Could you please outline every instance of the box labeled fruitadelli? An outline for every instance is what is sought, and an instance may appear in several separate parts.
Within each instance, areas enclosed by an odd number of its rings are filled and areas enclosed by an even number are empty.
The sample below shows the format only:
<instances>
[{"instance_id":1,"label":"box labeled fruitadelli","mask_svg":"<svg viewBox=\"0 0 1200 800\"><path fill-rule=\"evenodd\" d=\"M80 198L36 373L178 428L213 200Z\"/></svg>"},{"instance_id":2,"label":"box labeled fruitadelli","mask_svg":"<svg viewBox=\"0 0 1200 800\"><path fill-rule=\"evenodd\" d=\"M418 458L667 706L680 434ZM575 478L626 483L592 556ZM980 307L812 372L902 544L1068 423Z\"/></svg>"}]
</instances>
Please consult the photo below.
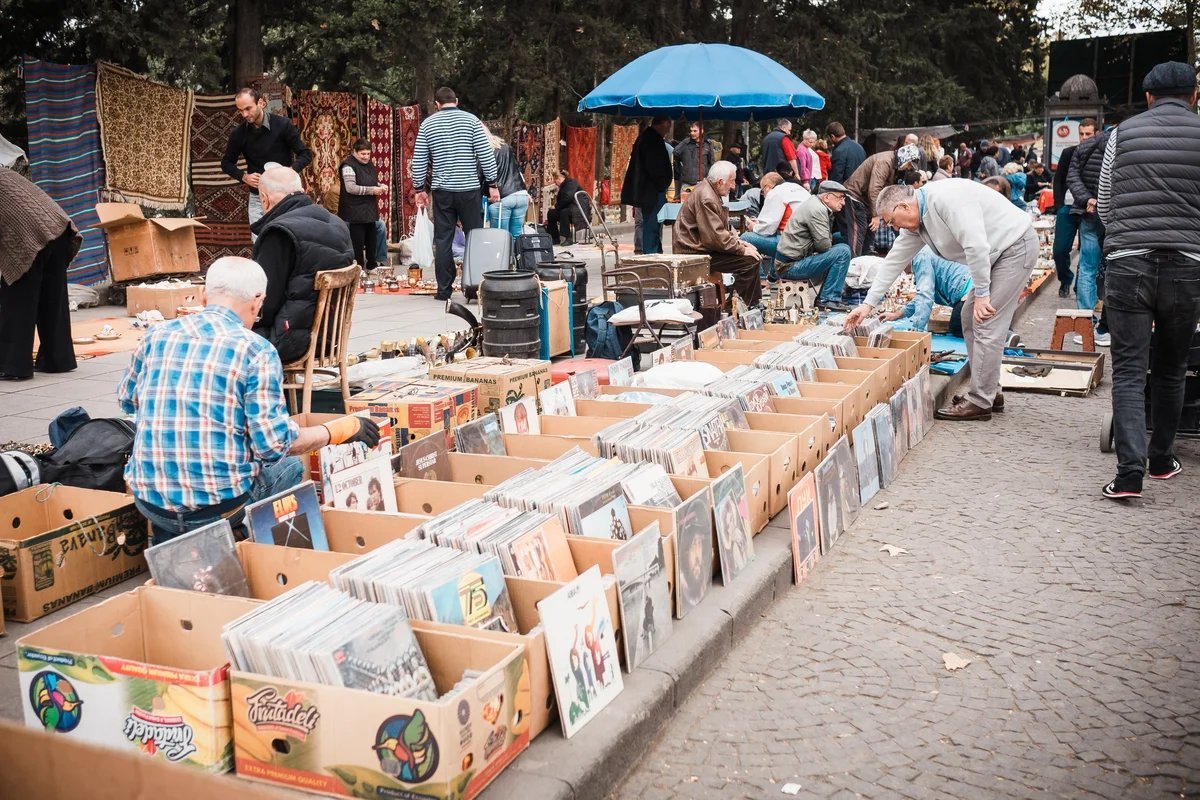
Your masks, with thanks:
<instances>
[{"instance_id":1,"label":"box labeled fruitadelli","mask_svg":"<svg viewBox=\"0 0 1200 800\"><path fill-rule=\"evenodd\" d=\"M337 797L457 800L474 797L529 744L531 710L529 706L528 673L522 647L475 636L469 628L451 631L415 630L438 690L439 700L431 702L235 671L231 673L236 771L240 777L276 783Z\"/></svg>"}]
</instances>

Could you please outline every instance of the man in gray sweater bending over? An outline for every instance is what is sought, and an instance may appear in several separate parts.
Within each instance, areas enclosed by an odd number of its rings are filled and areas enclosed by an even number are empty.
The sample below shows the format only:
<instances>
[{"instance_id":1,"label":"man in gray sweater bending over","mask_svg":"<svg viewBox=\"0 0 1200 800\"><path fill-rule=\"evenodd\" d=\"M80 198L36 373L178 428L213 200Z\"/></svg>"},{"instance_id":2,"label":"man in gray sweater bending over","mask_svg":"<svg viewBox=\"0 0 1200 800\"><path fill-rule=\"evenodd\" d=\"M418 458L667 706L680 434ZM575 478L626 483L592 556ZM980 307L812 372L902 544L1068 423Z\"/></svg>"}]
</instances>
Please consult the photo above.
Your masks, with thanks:
<instances>
[{"instance_id":1,"label":"man in gray sweater bending over","mask_svg":"<svg viewBox=\"0 0 1200 800\"><path fill-rule=\"evenodd\" d=\"M853 327L871 314L913 257L927 244L940 257L969 266L974 289L965 296L962 322L971 370L969 392L935 413L939 420L986 420L1004 408L999 384L1003 349L1021 290L1026 284L1038 257L1038 241L1029 216L994 190L969 180L951 179L929 184L920 189L895 184L880 191L875 208L883 223L895 227L901 232L879 270L865 301L850 313L845 326Z\"/></svg>"}]
</instances>

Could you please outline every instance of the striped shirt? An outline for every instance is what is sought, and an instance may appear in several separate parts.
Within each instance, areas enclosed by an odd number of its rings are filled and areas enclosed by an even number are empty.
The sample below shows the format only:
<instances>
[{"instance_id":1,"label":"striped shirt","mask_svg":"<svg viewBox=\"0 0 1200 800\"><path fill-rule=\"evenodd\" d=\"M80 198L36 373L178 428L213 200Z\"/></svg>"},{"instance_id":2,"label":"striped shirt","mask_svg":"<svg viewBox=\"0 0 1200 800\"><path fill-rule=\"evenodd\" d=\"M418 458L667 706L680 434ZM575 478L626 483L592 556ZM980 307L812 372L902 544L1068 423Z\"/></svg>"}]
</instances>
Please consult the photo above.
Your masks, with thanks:
<instances>
[{"instance_id":1,"label":"striped shirt","mask_svg":"<svg viewBox=\"0 0 1200 800\"><path fill-rule=\"evenodd\" d=\"M494 153L481 121L475 116L456 107L445 107L421 122L414 147L411 171L413 185L419 192L428 189L459 192L480 190L480 170L487 185L494 185L497 179L497 166Z\"/></svg>"},{"instance_id":2,"label":"striped shirt","mask_svg":"<svg viewBox=\"0 0 1200 800\"><path fill-rule=\"evenodd\" d=\"M282 371L277 352L267 340L248 330L230 309L210 304L203 312L158 324L145 334L118 389L118 401L124 412L138 414L133 452L124 472L135 498L167 510L190 510L211 506L247 494L263 463L275 462L286 455L299 433L297 424L289 418L281 387Z\"/></svg>"}]
</instances>

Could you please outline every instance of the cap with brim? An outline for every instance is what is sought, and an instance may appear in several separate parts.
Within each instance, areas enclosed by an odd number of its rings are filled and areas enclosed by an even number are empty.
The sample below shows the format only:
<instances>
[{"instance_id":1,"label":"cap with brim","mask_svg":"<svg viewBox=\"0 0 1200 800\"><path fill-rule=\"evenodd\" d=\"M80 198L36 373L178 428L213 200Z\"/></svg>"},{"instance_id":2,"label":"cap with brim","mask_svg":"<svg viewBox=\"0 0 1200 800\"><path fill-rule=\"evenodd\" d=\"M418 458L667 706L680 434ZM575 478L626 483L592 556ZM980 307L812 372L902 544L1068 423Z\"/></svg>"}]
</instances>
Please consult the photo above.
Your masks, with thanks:
<instances>
[{"instance_id":1,"label":"cap with brim","mask_svg":"<svg viewBox=\"0 0 1200 800\"><path fill-rule=\"evenodd\" d=\"M835 193L848 194L848 190L844 185L839 182L831 180L825 180L820 183L818 187L818 194L829 193Z\"/></svg>"},{"instance_id":2,"label":"cap with brim","mask_svg":"<svg viewBox=\"0 0 1200 800\"><path fill-rule=\"evenodd\" d=\"M1152 68L1143 81L1143 91L1153 94L1158 93L1181 93L1195 91L1197 87L1196 70L1187 64L1180 62L1163 62Z\"/></svg>"}]
</instances>

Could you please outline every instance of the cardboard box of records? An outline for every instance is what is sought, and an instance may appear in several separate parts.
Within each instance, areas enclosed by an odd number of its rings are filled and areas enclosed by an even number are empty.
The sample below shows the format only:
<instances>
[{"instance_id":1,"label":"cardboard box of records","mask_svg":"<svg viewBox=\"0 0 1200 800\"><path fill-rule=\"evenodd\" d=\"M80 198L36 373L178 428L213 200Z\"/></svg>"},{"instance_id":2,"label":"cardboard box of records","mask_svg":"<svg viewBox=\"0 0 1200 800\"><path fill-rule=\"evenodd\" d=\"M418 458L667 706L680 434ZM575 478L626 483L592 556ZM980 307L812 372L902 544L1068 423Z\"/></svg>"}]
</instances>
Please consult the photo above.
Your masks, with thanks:
<instances>
[{"instance_id":1,"label":"cardboard box of records","mask_svg":"<svg viewBox=\"0 0 1200 800\"><path fill-rule=\"evenodd\" d=\"M904 331L894 331L890 335L890 339L886 349L892 349L903 350L906 354L905 359L905 381L915 376L921 367L930 363L932 334L928 332ZM854 337L854 341L860 349L866 347L868 341L866 337Z\"/></svg>"},{"instance_id":2,"label":"cardboard box of records","mask_svg":"<svg viewBox=\"0 0 1200 800\"><path fill-rule=\"evenodd\" d=\"M439 700L429 701L232 670L230 686L237 773L242 777L339 797L344 796L458 798L474 798L529 744L531 713L528 670L521 646L481 635L465 626L434 630L414 626L414 635L428 665Z\"/></svg>"},{"instance_id":3,"label":"cardboard box of records","mask_svg":"<svg viewBox=\"0 0 1200 800\"><path fill-rule=\"evenodd\" d=\"M221 626L254 608L254 600L156 587L139 587L54 623L17 642L17 662L26 724L73 740L132 751L165 763L181 764L212 772L228 772L233 762L227 657L220 639Z\"/></svg>"},{"instance_id":4,"label":"cardboard box of records","mask_svg":"<svg viewBox=\"0 0 1200 800\"><path fill-rule=\"evenodd\" d=\"M551 386L550 362L545 360L512 358L479 357L432 368L430 372L431 379L465 382L477 384L479 414L484 414L513 403L524 397L537 397L538 393Z\"/></svg>"},{"instance_id":5,"label":"cardboard box of records","mask_svg":"<svg viewBox=\"0 0 1200 800\"><path fill-rule=\"evenodd\" d=\"M147 542L148 527L129 494L45 484L0 497L0 568L4 574L0 584L4 617L11 621L30 622L141 573L146 567L143 555Z\"/></svg>"},{"instance_id":6,"label":"cardboard box of records","mask_svg":"<svg viewBox=\"0 0 1200 800\"><path fill-rule=\"evenodd\" d=\"M347 414L367 411L376 416L386 416L391 418L395 449L401 447L412 441L436 433L444 434L449 447L453 428L475 418L477 406L477 388L475 384L458 382L430 380L384 382L367 391L351 396L346 403Z\"/></svg>"}]
</instances>

